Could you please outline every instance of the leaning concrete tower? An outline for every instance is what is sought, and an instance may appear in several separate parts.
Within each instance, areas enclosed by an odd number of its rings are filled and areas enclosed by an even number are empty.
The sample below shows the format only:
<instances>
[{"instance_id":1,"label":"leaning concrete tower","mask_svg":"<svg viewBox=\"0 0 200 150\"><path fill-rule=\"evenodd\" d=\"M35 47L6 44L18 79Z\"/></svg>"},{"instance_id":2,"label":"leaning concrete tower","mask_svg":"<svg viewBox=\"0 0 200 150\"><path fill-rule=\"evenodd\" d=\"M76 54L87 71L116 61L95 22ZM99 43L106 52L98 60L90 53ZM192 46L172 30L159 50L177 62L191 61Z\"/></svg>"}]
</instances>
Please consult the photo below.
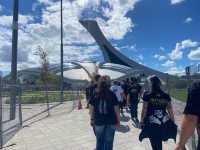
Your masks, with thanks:
<instances>
[{"instance_id":1,"label":"leaning concrete tower","mask_svg":"<svg viewBox=\"0 0 200 150\"><path fill-rule=\"evenodd\" d=\"M92 36L100 47L101 51L102 50L105 62L111 63L118 64L130 67L134 69L134 70L138 70L141 72L142 72L147 75L156 75L163 79L167 77L167 74L163 73L145 66L138 63L130 59L124 55L119 52L119 51L115 49L105 37L100 28L97 22L93 20L80 20L80 22L87 30Z\"/></svg>"}]
</instances>

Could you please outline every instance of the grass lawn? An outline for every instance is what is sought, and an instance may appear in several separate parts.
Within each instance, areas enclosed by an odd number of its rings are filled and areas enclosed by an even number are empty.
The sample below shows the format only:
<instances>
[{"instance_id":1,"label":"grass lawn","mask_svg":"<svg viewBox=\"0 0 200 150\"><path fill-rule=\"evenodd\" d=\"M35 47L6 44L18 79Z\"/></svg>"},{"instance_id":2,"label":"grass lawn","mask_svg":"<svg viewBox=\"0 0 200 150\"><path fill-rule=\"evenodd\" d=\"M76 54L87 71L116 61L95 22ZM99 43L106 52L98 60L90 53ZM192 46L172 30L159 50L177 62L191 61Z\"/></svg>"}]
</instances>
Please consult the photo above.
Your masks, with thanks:
<instances>
[{"instance_id":1,"label":"grass lawn","mask_svg":"<svg viewBox=\"0 0 200 150\"><path fill-rule=\"evenodd\" d=\"M187 89L171 89L170 94L170 95L178 100L185 102L186 102L187 98Z\"/></svg>"},{"instance_id":2,"label":"grass lawn","mask_svg":"<svg viewBox=\"0 0 200 150\"><path fill-rule=\"evenodd\" d=\"M32 91L28 92L23 92L21 98L21 103L24 104L29 104L46 103L47 101L46 95L45 91ZM69 101L78 100L79 98L82 99L84 98L84 94L83 93L78 96L77 93L78 92L66 91L64 93L64 101ZM60 102L60 92L58 91L50 91L49 90L48 95L49 102ZM9 99L8 101L7 99L6 103L10 103ZM16 97L19 98L19 96Z\"/></svg>"}]
</instances>

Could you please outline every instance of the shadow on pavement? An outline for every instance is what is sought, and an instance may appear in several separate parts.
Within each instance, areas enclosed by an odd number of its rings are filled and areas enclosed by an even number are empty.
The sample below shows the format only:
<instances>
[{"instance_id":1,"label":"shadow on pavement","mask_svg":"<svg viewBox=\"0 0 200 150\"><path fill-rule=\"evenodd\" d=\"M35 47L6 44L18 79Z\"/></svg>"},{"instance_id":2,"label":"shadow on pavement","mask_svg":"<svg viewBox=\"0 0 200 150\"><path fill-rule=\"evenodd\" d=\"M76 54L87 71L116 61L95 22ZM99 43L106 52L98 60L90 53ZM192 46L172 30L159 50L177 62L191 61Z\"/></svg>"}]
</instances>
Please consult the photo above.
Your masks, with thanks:
<instances>
[{"instance_id":1,"label":"shadow on pavement","mask_svg":"<svg viewBox=\"0 0 200 150\"><path fill-rule=\"evenodd\" d=\"M49 117L47 114L46 116L44 116L38 119L32 121L24 125L23 128L26 127L28 127L34 124L35 123L36 123Z\"/></svg>"},{"instance_id":2,"label":"shadow on pavement","mask_svg":"<svg viewBox=\"0 0 200 150\"><path fill-rule=\"evenodd\" d=\"M130 131L130 127L127 125L120 125L120 127L116 130L117 132L126 133Z\"/></svg>"}]
</instances>

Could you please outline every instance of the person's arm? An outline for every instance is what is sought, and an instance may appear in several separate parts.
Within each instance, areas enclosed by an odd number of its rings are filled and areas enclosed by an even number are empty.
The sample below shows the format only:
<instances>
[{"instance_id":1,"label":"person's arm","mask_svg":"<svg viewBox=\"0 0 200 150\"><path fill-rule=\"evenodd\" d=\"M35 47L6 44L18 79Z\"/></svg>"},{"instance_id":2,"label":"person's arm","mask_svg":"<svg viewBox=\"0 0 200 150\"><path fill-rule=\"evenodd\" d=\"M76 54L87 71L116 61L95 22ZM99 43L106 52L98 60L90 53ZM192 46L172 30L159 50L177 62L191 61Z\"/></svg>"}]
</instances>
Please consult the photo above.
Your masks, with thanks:
<instances>
[{"instance_id":1,"label":"person's arm","mask_svg":"<svg viewBox=\"0 0 200 150\"><path fill-rule=\"evenodd\" d=\"M173 107L171 102L169 102L167 108L167 110L169 114L170 119L174 122L175 122L174 114Z\"/></svg>"},{"instance_id":2,"label":"person's arm","mask_svg":"<svg viewBox=\"0 0 200 150\"><path fill-rule=\"evenodd\" d=\"M182 125L180 134L179 141L175 149L176 150L185 150L185 145L187 141L193 134L197 125L198 121L198 117L194 115L184 115L183 122L182 120Z\"/></svg>"},{"instance_id":3,"label":"person's arm","mask_svg":"<svg viewBox=\"0 0 200 150\"><path fill-rule=\"evenodd\" d=\"M117 120L117 127L121 126L120 125L120 110L118 105L115 105L114 108L115 113Z\"/></svg>"},{"instance_id":4,"label":"person's arm","mask_svg":"<svg viewBox=\"0 0 200 150\"><path fill-rule=\"evenodd\" d=\"M145 102L144 100L143 105L141 115L141 120L140 121L142 125L144 123L144 119L146 115L148 106L148 102Z\"/></svg>"},{"instance_id":5,"label":"person's arm","mask_svg":"<svg viewBox=\"0 0 200 150\"><path fill-rule=\"evenodd\" d=\"M93 107L90 103L89 107L89 111L90 119L90 123L93 127L94 123L94 105Z\"/></svg>"}]
</instances>

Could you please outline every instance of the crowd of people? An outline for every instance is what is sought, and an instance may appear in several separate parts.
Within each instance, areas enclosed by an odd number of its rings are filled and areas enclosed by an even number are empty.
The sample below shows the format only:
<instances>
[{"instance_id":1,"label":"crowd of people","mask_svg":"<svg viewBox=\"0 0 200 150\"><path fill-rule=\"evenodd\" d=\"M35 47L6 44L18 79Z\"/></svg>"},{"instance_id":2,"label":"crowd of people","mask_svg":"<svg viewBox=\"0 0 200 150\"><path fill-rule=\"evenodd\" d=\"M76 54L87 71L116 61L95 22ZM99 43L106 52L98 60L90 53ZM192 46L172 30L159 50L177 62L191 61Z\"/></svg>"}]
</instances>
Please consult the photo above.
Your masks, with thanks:
<instances>
[{"instance_id":1,"label":"crowd of people","mask_svg":"<svg viewBox=\"0 0 200 150\"><path fill-rule=\"evenodd\" d=\"M90 114L90 123L93 129L94 133L96 137L96 150L113 150L114 137L116 129L120 127L120 116L124 117L124 111L129 112L132 120L135 127L142 130L138 136L139 142L146 138L148 138L151 144L153 150L163 150L162 142L172 138L176 142L177 134L177 126L175 122L174 113L171 101L171 96L162 90L162 81L155 75L148 77L147 81L149 89L144 88L140 83L139 78L133 77L125 79L127 80L120 81L116 80L112 81L109 76L105 76L95 75L89 86L86 89L86 98L88 102L88 106ZM200 98L200 84L198 83L193 86L189 91L188 101L184 113L184 117L181 131L180 138L176 147L175 150L185 150L185 145L190 136L193 134L195 128L197 127L200 113L200 107L198 99ZM142 101L142 108L140 120L138 117L138 105L141 99ZM200 150L199 146L197 150Z\"/></svg>"}]
</instances>

